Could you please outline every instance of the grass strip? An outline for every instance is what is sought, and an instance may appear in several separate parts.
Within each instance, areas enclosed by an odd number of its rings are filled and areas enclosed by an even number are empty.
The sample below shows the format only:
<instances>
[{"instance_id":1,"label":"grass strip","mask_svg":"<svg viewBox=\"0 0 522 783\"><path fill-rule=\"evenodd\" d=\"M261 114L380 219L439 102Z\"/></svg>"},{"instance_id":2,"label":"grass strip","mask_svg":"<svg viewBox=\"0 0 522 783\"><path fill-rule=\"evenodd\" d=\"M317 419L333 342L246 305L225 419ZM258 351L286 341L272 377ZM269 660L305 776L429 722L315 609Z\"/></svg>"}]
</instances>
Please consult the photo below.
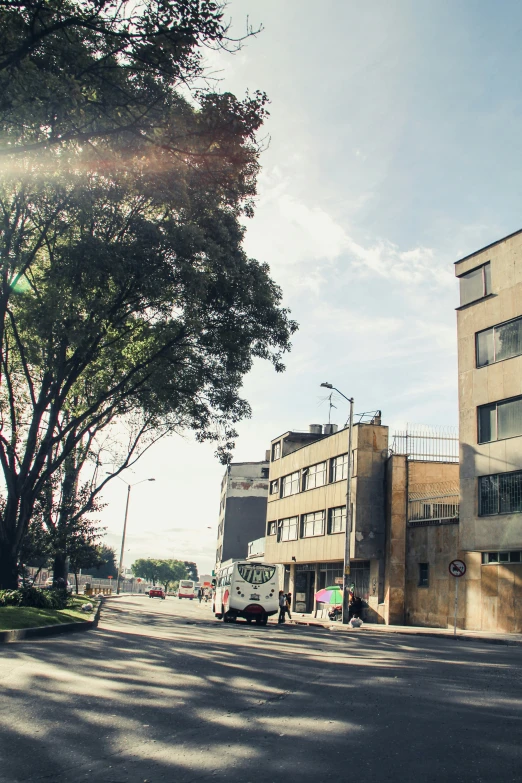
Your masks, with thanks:
<instances>
[{"instance_id":1,"label":"grass strip","mask_svg":"<svg viewBox=\"0 0 522 783\"><path fill-rule=\"evenodd\" d=\"M7 630L13 630L54 625L73 622L85 622L94 618L97 605L93 601L94 609L91 613L80 612L80 606L84 603L88 603L89 599L82 596L74 596L69 607L61 610L29 607L0 607L0 631Z\"/></svg>"}]
</instances>

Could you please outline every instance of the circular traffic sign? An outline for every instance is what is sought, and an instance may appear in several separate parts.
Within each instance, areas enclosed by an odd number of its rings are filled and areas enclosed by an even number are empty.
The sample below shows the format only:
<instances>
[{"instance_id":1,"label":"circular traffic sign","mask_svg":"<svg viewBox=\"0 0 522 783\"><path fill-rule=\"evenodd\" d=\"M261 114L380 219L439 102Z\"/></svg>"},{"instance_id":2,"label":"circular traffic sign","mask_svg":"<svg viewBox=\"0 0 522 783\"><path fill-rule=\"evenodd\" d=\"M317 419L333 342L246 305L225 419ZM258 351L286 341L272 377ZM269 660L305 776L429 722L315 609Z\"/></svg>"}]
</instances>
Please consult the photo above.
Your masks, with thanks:
<instances>
[{"instance_id":1,"label":"circular traffic sign","mask_svg":"<svg viewBox=\"0 0 522 783\"><path fill-rule=\"evenodd\" d=\"M458 578L463 576L466 572L466 564L462 560L456 559L451 561L449 565L449 571L451 575Z\"/></svg>"}]
</instances>

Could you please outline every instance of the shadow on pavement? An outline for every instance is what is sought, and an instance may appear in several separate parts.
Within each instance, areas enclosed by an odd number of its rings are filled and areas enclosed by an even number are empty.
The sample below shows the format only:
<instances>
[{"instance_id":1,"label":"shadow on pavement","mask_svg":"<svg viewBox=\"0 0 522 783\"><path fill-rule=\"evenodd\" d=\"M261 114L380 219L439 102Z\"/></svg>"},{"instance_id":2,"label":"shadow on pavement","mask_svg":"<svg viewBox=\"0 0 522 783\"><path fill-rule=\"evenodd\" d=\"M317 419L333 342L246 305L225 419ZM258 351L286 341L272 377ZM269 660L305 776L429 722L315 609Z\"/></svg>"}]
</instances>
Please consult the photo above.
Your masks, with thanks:
<instances>
[{"instance_id":1,"label":"shadow on pavement","mask_svg":"<svg viewBox=\"0 0 522 783\"><path fill-rule=\"evenodd\" d=\"M44 780L65 783L86 780L107 783L221 781L255 782L355 780L359 783L379 781L520 781L521 750L517 742L522 692L519 650L469 642L464 648L444 639L369 638L352 634L339 638L330 632L300 627L226 625L207 619L166 613L137 599L106 604L99 629L79 638L27 642L2 651L0 713L2 727L0 780L6 783Z\"/></svg>"}]
</instances>

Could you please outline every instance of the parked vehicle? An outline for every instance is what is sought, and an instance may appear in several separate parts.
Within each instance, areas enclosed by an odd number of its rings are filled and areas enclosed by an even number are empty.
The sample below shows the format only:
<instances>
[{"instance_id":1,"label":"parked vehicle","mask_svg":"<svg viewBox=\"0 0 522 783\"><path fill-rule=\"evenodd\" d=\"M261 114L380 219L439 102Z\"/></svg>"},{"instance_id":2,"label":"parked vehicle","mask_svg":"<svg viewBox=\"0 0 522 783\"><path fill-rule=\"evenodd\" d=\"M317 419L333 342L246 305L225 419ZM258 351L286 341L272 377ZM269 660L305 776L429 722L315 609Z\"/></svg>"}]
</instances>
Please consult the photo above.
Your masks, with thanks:
<instances>
[{"instance_id":1,"label":"parked vehicle","mask_svg":"<svg viewBox=\"0 0 522 783\"><path fill-rule=\"evenodd\" d=\"M279 610L278 592L279 588L279 566L276 565L246 561L233 563L217 572L213 606L214 615L225 622L233 622L239 617L243 617L249 624L254 620L259 625L267 625L268 617L276 614Z\"/></svg>"},{"instance_id":2,"label":"parked vehicle","mask_svg":"<svg viewBox=\"0 0 522 783\"><path fill-rule=\"evenodd\" d=\"M193 600L196 594L196 582L189 580L182 580L179 582L178 595L178 599L187 598Z\"/></svg>"},{"instance_id":3,"label":"parked vehicle","mask_svg":"<svg viewBox=\"0 0 522 783\"><path fill-rule=\"evenodd\" d=\"M152 598L157 597L163 599L164 601L166 597L165 592L162 587L152 587L149 591L149 597Z\"/></svg>"},{"instance_id":4,"label":"parked vehicle","mask_svg":"<svg viewBox=\"0 0 522 783\"><path fill-rule=\"evenodd\" d=\"M44 589L49 589L53 587L53 577L49 577L46 581L44 585ZM68 593L72 593L73 591L73 587L71 583L67 580L64 586Z\"/></svg>"}]
</instances>

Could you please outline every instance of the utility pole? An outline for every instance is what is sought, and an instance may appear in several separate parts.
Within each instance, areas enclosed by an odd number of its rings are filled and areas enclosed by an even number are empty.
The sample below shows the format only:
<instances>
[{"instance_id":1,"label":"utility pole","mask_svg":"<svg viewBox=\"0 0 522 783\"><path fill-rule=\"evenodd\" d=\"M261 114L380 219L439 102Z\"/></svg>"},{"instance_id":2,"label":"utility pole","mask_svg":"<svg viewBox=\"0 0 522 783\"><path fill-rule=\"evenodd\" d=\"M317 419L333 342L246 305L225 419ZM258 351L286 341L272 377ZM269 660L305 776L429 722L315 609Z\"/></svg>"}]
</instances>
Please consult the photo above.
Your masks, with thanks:
<instances>
[{"instance_id":1,"label":"utility pole","mask_svg":"<svg viewBox=\"0 0 522 783\"><path fill-rule=\"evenodd\" d=\"M130 496L131 489L132 485L129 484L127 487L127 495L123 530L121 548L117 580L117 588L116 592L118 596L120 593L120 589L121 573L123 566L124 549L125 543L127 521Z\"/></svg>"},{"instance_id":2,"label":"utility pole","mask_svg":"<svg viewBox=\"0 0 522 783\"><path fill-rule=\"evenodd\" d=\"M340 395L350 403L350 411L348 425L348 443L347 466L346 503L346 529L344 559L342 624L348 624L349 620L349 604L351 571L350 564L350 551L352 520L351 507L352 458L352 442L354 399L346 396L330 383L324 382L321 386L337 391Z\"/></svg>"}]
</instances>

